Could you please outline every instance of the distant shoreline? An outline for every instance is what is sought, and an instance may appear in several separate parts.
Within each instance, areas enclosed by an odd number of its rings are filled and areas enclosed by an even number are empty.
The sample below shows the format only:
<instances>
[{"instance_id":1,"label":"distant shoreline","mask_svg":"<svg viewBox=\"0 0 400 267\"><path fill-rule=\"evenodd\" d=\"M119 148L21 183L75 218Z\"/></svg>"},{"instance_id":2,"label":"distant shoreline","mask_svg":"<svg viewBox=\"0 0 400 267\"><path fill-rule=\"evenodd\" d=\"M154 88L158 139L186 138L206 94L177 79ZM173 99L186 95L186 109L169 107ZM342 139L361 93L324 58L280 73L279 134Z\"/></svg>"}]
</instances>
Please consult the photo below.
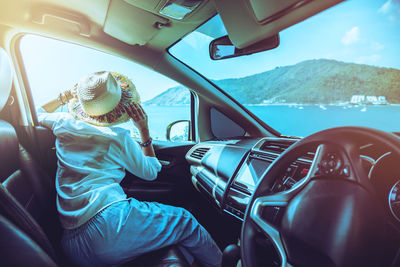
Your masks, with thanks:
<instances>
[{"instance_id":1,"label":"distant shoreline","mask_svg":"<svg viewBox=\"0 0 400 267\"><path fill-rule=\"evenodd\" d=\"M392 104L354 104L344 103L324 104L326 103L315 104L305 103L307 104L293 103L271 103L267 104L261 103L263 104L242 104L245 106L296 106L294 107L301 106L329 106L350 107L357 107L361 106L365 107L372 106L383 106L381 107L390 106L400 106L400 103ZM166 106L166 107L170 106L174 107L175 106L188 106L191 104L179 104L167 105L149 104L143 103L143 105L152 106Z\"/></svg>"},{"instance_id":2,"label":"distant shoreline","mask_svg":"<svg viewBox=\"0 0 400 267\"><path fill-rule=\"evenodd\" d=\"M262 103L263 104L244 104L242 105L249 106L345 106L349 107L366 106L400 106L400 103L392 104L359 104L341 103L335 103L331 104L321 103L314 104L308 103L303 104L299 103L270 103L266 104Z\"/></svg>"}]
</instances>

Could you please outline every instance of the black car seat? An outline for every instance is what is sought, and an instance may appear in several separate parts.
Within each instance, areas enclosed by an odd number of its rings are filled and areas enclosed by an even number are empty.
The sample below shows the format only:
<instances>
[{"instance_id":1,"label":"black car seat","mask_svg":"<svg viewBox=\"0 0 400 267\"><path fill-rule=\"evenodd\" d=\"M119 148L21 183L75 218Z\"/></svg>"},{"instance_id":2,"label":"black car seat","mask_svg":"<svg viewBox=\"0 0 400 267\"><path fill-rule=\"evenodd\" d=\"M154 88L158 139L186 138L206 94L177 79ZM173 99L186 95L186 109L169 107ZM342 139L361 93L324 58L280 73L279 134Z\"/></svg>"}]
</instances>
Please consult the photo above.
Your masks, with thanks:
<instances>
[{"instance_id":1,"label":"black car seat","mask_svg":"<svg viewBox=\"0 0 400 267\"><path fill-rule=\"evenodd\" d=\"M27 235L17 227L11 222L1 215L0 216L0 246L1 266L39 266L48 267L52 266L56 267L57 266L51 258Z\"/></svg>"},{"instance_id":2,"label":"black car seat","mask_svg":"<svg viewBox=\"0 0 400 267\"><path fill-rule=\"evenodd\" d=\"M56 196L54 180L50 178L40 168L31 156L20 144L14 127L8 122L0 120L0 254L0 266L72 266L64 257L60 247L61 227L59 223L56 208ZM168 247L142 256L123 266L188 266L183 256L176 247ZM8 56L2 48L0 48L0 112L7 101L12 85L12 73Z\"/></svg>"},{"instance_id":3,"label":"black car seat","mask_svg":"<svg viewBox=\"0 0 400 267\"><path fill-rule=\"evenodd\" d=\"M55 190L50 179L39 169L29 154L19 143L14 127L6 121L0 120L0 212L3 220L1 229L5 231L0 233L0 245L7 246L10 241L7 237L12 233L19 236L23 233L27 237L20 239L14 239L19 241L28 240L36 245L37 256L31 251L27 254L23 250L13 253L6 253L7 250L0 250L0 259L20 262L21 258L41 257L45 254L54 261L58 258L56 251L62 251L57 247L61 234L61 228L57 216L55 203ZM12 73L10 63L8 56L4 50L0 48L0 110L2 110L6 103L12 86ZM19 244L22 248L28 244L24 242ZM51 241L47 238L51 236ZM31 263L36 262L32 259Z\"/></svg>"}]
</instances>

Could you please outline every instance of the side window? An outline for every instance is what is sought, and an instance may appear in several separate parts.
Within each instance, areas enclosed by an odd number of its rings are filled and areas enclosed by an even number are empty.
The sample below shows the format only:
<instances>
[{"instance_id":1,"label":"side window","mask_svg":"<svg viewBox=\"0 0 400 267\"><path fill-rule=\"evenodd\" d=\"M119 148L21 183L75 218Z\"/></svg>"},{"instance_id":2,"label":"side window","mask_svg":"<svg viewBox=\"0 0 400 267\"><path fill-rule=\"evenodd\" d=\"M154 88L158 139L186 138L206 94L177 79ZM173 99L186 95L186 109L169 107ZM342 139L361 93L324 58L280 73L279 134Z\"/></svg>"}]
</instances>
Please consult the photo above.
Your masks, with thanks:
<instances>
[{"instance_id":1,"label":"side window","mask_svg":"<svg viewBox=\"0 0 400 267\"><path fill-rule=\"evenodd\" d=\"M245 132L245 130L240 126L218 110L214 108L211 108L210 112L211 128L213 135L217 138L229 138L233 137L244 136Z\"/></svg>"},{"instance_id":2,"label":"side window","mask_svg":"<svg viewBox=\"0 0 400 267\"><path fill-rule=\"evenodd\" d=\"M179 120L190 120L190 103L191 99L189 90L176 82L162 75L134 62L89 48L57 40L34 35L24 35L20 42L20 50L22 58L34 103L37 107L53 99L61 92L72 87L83 76L89 73L105 70L114 71L125 75L130 78L135 85L141 97L142 106L148 115L150 132L153 139L166 140L166 132L169 124ZM120 125L131 130L132 136L138 137L138 133L131 121ZM63 106L60 111L67 111L67 107Z\"/></svg>"}]
</instances>

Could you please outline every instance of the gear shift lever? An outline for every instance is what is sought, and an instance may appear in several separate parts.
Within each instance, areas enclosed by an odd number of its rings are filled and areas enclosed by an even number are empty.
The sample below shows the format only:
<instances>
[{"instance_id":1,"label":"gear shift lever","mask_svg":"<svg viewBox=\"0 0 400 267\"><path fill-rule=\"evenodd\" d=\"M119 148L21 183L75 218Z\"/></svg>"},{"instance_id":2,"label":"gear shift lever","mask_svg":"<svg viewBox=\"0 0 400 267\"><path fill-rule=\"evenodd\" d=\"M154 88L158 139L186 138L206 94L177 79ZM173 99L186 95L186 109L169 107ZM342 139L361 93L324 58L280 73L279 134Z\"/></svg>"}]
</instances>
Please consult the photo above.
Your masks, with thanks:
<instances>
[{"instance_id":1,"label":"gear shift lever","mask_svg":"<svg viewBox=\"0 0 400 267\"><path fill-rule=\"evenodd\" d=\"M240 258L240 250L239 246L235 244L231 244L226 247L223 252L222 259L221 267L236 267L238 262Z\"/></svg>"}]
</instances>

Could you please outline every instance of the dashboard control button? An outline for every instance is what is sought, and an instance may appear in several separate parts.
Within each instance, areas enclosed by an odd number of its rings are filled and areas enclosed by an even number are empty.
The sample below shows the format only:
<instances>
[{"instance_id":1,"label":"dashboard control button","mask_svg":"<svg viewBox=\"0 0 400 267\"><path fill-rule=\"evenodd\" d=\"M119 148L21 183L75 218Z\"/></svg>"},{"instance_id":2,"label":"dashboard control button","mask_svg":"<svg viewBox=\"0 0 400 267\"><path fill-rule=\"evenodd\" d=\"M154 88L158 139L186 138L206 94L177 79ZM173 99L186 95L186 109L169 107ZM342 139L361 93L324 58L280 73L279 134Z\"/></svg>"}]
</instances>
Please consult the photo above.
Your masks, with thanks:
<instances>
[{"instance_id":1,"label":"dashboard control button","mask_svg":"<svg viewBox=\"0 0 400 267\"><path fill-rule=\"evenodd\" d=\"M344 166L341 172L343 176L348 177L350 176L350 171L348 166Z\"/></svg>"},{"instance_id":2,"label":"dashboard control button","mask_svg":"<svg viewBox=\"0 0 400 267\"><path fill-rule=\"evenodd\" d=\"M328 164L330 168L334 168L336 165L337 164L336 161L331 159L328 163Z\"/></svg>"},{"instance_id":3,"label":"dashboard control button","mask_svg":"<svg viewBox=\"0 0 400 267\"><path fill-rule=\"evenodd\" d=\"M321 174L330 175L335 174L339 174L341 171L342 162L339 156L335 153L332 152L325 155L318 166L320 168L318 168Z\"/></svg>"},{"instance_id":4,"label":"dashboard control button","mask_svg":"<svg viewBox=\"0 0 400 267\"><path fill-rule=\"evenodd\" d=\"M287 177L287 178L284 182L283 184L288 188L294 187L292 186L296 183L296 179L295 181L292 177Z\"/></svg>"},{"instance_id":5,"label":"dashboard control button","mask_svg":"<svg viewBox=\"0 0 400 267\"><path fill-rule=\"evenodd\" d=\"M304 168L301 170L301 174L303 175L307 175L309 171L309 169L308 168Z\"/></svg>"}]
</instances>

